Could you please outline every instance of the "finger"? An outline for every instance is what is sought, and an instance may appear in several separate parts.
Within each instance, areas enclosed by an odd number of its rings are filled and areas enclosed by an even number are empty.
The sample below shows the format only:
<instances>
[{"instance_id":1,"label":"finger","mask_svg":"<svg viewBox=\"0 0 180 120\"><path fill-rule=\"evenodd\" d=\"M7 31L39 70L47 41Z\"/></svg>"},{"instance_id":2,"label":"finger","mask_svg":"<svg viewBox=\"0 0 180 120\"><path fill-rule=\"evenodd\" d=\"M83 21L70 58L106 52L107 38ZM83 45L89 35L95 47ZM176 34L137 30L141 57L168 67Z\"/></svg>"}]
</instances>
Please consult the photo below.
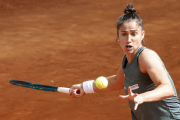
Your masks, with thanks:
<instances>
[{"instance_id":1,"label":"finger","mask_svg":"<svg viewBox=\"0 0 180 120\"><path fill-rule=\"evenodd\" d=\"M135 103L134 111L135 110L137 110L137 108L139 104L140 103Z\"/></svg>"},{"instance_id":2,"label":"finger","mask_svg":"<svg viewBox=\"0 0 180 120\"><path fill-rule=\"evenodd\" d=\"M75 94L75 97L78 98L80 97L80 94Z\"/></svg>"},{"instance_id":3,"label":"finger","mask_svg":"<svg viewBox=\"0 0 180 120\"><path fill-rule=\"evenodd\" d=\"M134 96L135 97L139 95L136 93L134 94L133 92Z\"/></svg>"},{"instance_id":4,"label":"finger","mask_svg":"<svg viewBox=\"0 0 180 120\"><path fill-rule=\"evenodd\" d=\"M79 98L79 94L76 93L77 89L70 88L69 93L70 97L75 98L78 96Z\"/></svg>"},{"instance_id":5,"label":"finger","mask_svg":"<svg viewBox=\"0 0 180 120\"><path fill-rule=\"evenodd\" d=\"M79 93L81 92L77 93L77 89L74 89L73 92L76 96L81 94Z\"/></svg>"},{"instance_id":6,"label":"finger","mask_svg":"<svg viewBox=\"0 0 180 120\"><path fill-rule=\"evenodd\" d=\"M75 84L77 85L74 85L70 88L69 93L70 96L73 96L75 94L75 90L79 90L80 88L79 84Z\"/></svg>"},{"instance_id":7,"label":"finger","mask_svg":"<svg viewBox=\"0 0 180 120\"><path fill-rule=\"evenodd\" d=\"M72 94L72 88L70 88L69 93L70 97Z\"/></svg>"},{"instance_id":8,"label":"finger","mask_svg":"<svg viewBox=\"0 0 180 120\"><path fill-rule=\"evenodd\" d=\"M119 98L124 99L128 99L129 95L119 95Z\"/></svg>"},{"instance_id":9,"label":"finger","mask_svg":"<svg viewBox=\"0 0 180 120\"><path fill-rule=\"evenodd\" d=\"M134 96L133 95L132 91L130 87L128 87L128 92L130 96Z\"/></svg>"}]
</instances>

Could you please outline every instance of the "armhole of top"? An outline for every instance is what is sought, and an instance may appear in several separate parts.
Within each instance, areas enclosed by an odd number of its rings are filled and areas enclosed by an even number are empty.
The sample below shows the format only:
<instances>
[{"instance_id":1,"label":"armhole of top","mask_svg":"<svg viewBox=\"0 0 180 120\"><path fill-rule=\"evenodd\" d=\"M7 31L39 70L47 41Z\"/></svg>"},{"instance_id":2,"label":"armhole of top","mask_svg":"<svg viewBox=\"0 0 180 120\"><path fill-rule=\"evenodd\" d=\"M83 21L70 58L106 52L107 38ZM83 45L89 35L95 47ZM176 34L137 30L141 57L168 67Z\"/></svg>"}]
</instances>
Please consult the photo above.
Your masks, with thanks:
<instances>
[{"instance_id":1,"label":"armhole of top","mask_svg":"<svg viewBox=\"0 0 180 120\"><path fill-rule=\"evenodd\" d=\"M139 70L142 74L146 74L144 73L140 70L139 61L139 57L142 51L145 51L143 50L147 48L144 47L138 54L137 61L137 65L139 69Z\"/></svg>"},{"instance_id":2,"label":"armhole of top","mask_svg":"<svg viewBox=\"0 0 180 120\"><path fill-rule=\"evenodd\" d=\"M125 69L126 67L127 61L126 54L124 54L122 62L122 68Z\"/></svg>"}]
</instances>

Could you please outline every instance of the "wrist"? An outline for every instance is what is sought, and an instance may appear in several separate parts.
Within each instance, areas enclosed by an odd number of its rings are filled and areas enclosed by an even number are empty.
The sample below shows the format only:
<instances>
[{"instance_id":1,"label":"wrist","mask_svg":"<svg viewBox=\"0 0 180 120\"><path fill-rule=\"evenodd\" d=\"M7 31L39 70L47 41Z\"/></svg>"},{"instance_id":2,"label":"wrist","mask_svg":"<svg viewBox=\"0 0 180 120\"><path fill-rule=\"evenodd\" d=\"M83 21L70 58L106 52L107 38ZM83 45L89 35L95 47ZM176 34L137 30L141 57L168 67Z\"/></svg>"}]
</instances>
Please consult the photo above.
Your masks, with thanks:
<instances>
[{"instance_id":1,"label":"wrist","mask_svg":"<svg viewBox=\"0 0 180 120\"><path fill-rule=\"evenodd\" d=\"M93 88L93 84L94 80L88 80L90 81L86 81L82 83L82 85L83 89L86 94L91 93L95 93Z\"/></svg>"}]
</instances>

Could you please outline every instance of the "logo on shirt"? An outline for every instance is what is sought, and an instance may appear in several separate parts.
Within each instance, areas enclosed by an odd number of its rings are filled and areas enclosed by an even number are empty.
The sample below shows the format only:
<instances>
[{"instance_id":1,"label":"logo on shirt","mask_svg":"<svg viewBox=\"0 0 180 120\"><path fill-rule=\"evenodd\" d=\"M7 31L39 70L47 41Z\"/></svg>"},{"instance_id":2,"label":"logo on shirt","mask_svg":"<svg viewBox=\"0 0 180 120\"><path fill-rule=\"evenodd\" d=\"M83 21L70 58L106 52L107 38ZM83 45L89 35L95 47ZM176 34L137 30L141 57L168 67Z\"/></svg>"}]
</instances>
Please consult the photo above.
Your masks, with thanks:
<instances>
[{"instance_id":1,"label":"logo on shirt","mask_svg":"<svg viewBox=\"0 0 180 120\"><path fill-rule=\"evenodd\" d=\"M139 88L138 84L134 84L136 85L130 86L131 90L135 90Z\"/></svg>"}]
</instances>

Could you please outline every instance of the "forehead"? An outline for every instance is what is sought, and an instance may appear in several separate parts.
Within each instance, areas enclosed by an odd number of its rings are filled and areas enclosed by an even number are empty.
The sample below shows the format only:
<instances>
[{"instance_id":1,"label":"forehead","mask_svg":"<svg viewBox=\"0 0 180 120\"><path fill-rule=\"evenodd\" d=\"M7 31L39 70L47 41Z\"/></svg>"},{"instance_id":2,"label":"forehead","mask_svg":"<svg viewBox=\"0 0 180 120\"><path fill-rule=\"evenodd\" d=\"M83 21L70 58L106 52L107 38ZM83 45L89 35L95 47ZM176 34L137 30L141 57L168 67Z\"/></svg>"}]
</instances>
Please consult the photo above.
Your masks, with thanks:
<instances>
[{"instance_id":1,"label":"forehead","mask_svg":"<svg viewBox=\"0 0 180 120\"><path fill-rule=\"evenodd\" d=\"M141 30L141 28L134 19L133 21L124 22L121 26L120 29L120 31L124 31L135 30Z\"/></svg>"}]
</instances>

